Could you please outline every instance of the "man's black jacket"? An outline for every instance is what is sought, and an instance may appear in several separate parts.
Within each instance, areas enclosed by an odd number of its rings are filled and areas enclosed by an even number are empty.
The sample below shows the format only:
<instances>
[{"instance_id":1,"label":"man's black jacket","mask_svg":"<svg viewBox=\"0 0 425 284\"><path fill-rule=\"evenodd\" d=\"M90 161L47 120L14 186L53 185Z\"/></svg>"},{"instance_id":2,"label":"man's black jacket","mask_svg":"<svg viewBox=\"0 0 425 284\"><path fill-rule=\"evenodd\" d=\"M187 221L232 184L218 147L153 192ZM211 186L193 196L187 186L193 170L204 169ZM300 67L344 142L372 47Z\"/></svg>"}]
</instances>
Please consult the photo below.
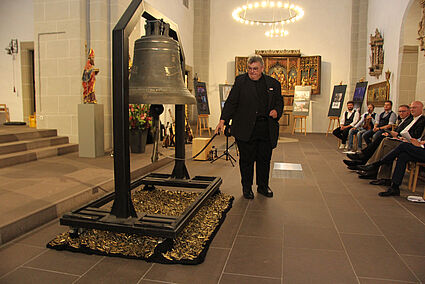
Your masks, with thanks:
<instances>
[{"instance_id":1,"label":"man's black jacket","mask_svg":"<svg viewBox=\"0 0 425 284\"><path fill-rule=\"evenodd\" d=\"M408 131L411 137L416 139L420 138L424 130L425 124L425 117L422 115L421 115ZM412 119L413 121L413 116Z\"/></svg>"},{"instance_id":2,"label":"man's black jacket","mask_svg":"<svg viewBox=\"0 0 425 284\"><path fill-rule=\"evenodd\" d=\"M248 142L251 137L256 121L256 115L258 101L256 89L252 87L248 74L247 73L237 76L234 84L222 110L221 119L228 123L232 118L231 134L237 139ZM277 80L269 76L262 74L264 76L267 88L268 105L267 110L267 115L273 109L277 111L277 118L275 119L269 116L268 121L270 137L272 148L276 147L279 134L279 126L278 121L282 115L283 111L283 99L281 93L281 85Z\"/></svg>"}]
</instances>

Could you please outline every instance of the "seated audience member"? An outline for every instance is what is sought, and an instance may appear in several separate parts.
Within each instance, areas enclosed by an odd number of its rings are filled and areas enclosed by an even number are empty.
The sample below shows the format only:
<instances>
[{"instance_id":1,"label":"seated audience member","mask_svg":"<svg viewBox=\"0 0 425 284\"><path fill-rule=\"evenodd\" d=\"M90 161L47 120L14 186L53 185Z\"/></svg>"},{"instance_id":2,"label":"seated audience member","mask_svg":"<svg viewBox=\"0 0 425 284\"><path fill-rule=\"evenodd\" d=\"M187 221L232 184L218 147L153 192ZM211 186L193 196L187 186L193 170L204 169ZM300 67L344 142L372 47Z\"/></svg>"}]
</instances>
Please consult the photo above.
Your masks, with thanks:
<instances>
[{"instance_id":1,"label":"seated audience member","mask_svg":"<svg viewBox=\"0 0 425 284\"><path fill-rule=\"evenodd\" d=\"M358 168L351 168L350 166L364 165L372 156L376 151L380 145L383 139L387 137L398 137L402 130L403 130L412 122L413 118L410 111L409 106L405 105L401 105L398 110L399 115L398 120L396 124L397 126L394 131L386 131L383 133L375 140L366 147L362 149L360 153L351 154L347 154L347 157L352 160L344 160L344 163L350 168L354 170ZM417 135L415 131L416 138L422 134Z\"/></svg>"},{"instance_id":2,"label":"seated audience member","mask_svg":"<svg viewBox=\"0 0 425 284\"><path fill-rule=\"evenodd\" d=\"M402 141L409 142L402 136L409 136L413 139L420 139L421 141L425 140L424 134L425 124L425 118L422 114L423 104L420 102L416 101L412 103L410 108L413 119L411 123L403 130L401 132L397 139L384 139L381 144L372 156L367 162L366 166L358 166L358 168L364 172L359 172L360 177L367 178L378 178L378 180L372 181L371 184L378 185L384 185L388 184L391 177L392 164L385 164L378 168L369 166L380 160L386 155L397 147Z\"/></svg>"},{"instance_id":3,"label":"seated audience member","mask_svg":"<svg viewBox=\"0 0 425 284\"><path fill-rule=\"evenodd\" d=\"M355 110L354 109L354 102L352 101L348 101L347 104L347 111L345 111L343 115L340 123L340 127L336 128L333 132L333 133L337 138L341 139L341 142L340 149L344 149L346 146L346 141L350 130L357 122L359 118L359 112Z\"/></svg>"},{"instance_id":4,"label":"seated audience member","mask_svg":"<svg viewBox=\"0 0 425 284\"><path fill-rule=\"evenodd\" d=\"M391 130L393 124L394 125L395 124L397 119L397 115L392 111L392 101L387 100L389 101L385 101L384 106L384 111L378 116L377 117L375 121L375 125L372 132L363 134L363 138L368 145L373 141L371 140L376 140L383 132L387 130Z\"/></svg>"},{"instance_id":5,"label":"seated audience member","mask_svg":"<svg viewBox=\"0 0 425 284\"><path fill-rule=\"evenodd\" d=\"M375 118L376 114L374 111L375 106L373 104L369 104L367 112L366 112L362 115L360 120L350 129L348 137L348 150L353 150L353 140L355 134L357 137L357 150L360 151L362 147L362 137L365 132L370 131L374 131L371 129L373 129L375 122Z\"/></svg>"},{"instance_id":6,"label":"seated audience member","mask_svg":"<svg viewBox=\"0 0 425 284\"><path fill-rule=\"evenodd\" d=\"M400 194L399 186L401 185L406 170L406 166L408 162L425 162L425 151L424 147L425 141L420 141L416 139L412 138L410 143L405 142L401 143L394 149L378 161L368 166L372 168L379 168L380 166L389 165L392 167L393 162L397 157L396 165L391 180L391 185L386 191L378 193L380 197L394 196L399 196ZM423 136L420 138L425 138Z\"/></svg>"}]
</instances>

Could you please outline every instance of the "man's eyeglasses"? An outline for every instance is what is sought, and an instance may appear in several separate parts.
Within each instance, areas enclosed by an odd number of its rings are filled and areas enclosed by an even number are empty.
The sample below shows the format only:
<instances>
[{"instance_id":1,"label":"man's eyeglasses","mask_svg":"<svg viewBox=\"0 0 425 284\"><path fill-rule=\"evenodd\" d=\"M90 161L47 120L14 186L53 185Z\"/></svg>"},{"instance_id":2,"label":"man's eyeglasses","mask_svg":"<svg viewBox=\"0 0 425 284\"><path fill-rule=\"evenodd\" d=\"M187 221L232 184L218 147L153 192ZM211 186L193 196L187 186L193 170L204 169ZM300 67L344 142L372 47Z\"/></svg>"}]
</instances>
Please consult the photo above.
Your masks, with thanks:
<instances>
[{"instance_id":1,"label":"man's eyeglasses","mask_svg":"<svg viewBox=\"0 0 425 284\"><path fill-rule=\"evenodd\" d=\"M255 71L255 72L259 70L259 67L255 67L251 68L253 67L248 67L248 71L252 71L250 72L254 71Z\"/></svg>"}]
</instances>

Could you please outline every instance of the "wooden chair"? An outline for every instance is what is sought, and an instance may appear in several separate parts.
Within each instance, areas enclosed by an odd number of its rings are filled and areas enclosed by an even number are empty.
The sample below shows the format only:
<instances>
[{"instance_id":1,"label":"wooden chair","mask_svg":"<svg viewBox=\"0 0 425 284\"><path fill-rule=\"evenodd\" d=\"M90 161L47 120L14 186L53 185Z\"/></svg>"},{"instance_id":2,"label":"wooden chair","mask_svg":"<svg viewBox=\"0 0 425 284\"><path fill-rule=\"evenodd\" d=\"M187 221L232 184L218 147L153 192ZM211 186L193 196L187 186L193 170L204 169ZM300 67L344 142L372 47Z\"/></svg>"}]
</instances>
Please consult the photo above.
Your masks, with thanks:
<instances>
[{"instance_id":1,"label":"wooden chair","mask_svg":"<svg viewBox=\"0 0 425 284\"><path fill-rule=\"evenodd\" d=\"M408 189L415 193L420 167L425 167L425 163L417 162L413 163L412 164L411 169L410 171ZM424 199L425 197L425 191L424 193Z\"/></svg>"},{"instance_id":2,"label":"wooden chair","mask_svg":"<svg viewBox=\"0 0 425 284\"><path fill-rule=\"evenodd\" d=\"M10 116L9 111L6 105L7 104L0 104L0 112L5 112L6 120L8 122L10 122Z\"/></svg>"},{"instance_id":3,"label":"wooden chair","mask_svg":"<svg viewBox=\"0 0 425 284\"><path fill-rule=\"evenodd\" d=\"M306 120L307 116L303 115L294 115L293 118L293 124L292 135L294 134L296 130L300 130L302 134L303 131L305 136L306 136ZM296 127L296 124L298 118L300 121L300 127ZM303 124L303 119L304 121L304 127Z\"/></svg>"}]
</instances>

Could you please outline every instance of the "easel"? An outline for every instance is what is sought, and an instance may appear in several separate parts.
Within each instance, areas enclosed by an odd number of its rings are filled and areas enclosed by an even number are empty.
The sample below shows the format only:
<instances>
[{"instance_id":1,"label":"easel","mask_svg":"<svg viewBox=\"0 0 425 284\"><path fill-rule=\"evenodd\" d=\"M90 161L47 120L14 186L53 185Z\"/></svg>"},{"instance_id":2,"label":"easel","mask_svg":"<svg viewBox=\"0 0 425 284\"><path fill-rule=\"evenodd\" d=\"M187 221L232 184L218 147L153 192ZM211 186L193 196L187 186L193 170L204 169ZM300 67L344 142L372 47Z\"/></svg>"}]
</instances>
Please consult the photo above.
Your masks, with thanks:
<instances>
[{"instance_id":1,"label":"easel","mask_svg":"<svg viewBox=\"0 0 425 284\"><path fill-rule=\"evenodd\" d=\"M293 123L292 135L294 134L296 130L300 130L302 134L303 130L306 137L306 120L307 116L303 115L294 115L293 118L294 118ZM297 118L298 119L300 119L300 127L296 127ZM304 121L304 128L303 125L303 119Z\"/></svg>"},{"instance_id":2,"label":"easel","mask_svg":"<svg viewBox=\"0 0 425 284\"><path fill-rule=\"evenodd\" d=\"M209 121L209 115L205 114L201 114L203 115L198 115L197 127L197 131L199 136L202 136L202 130L208 130L209 136L211 136L211 134L208 121Z\"/></svg>"},{"instance_id":3,"label":"easel","mask_svg":"<svg viewBox=\"0 0 425 284\"><path fill-rule=\"evenodd\" d=\"M329 119L329 125L327 131L326 136L335 129L335 123L337 123L337 128L340 124L340 122L339 117L332 116L328 117ZM331 125L332 123L332 127Z\"/></svg>"}]
</instances>

